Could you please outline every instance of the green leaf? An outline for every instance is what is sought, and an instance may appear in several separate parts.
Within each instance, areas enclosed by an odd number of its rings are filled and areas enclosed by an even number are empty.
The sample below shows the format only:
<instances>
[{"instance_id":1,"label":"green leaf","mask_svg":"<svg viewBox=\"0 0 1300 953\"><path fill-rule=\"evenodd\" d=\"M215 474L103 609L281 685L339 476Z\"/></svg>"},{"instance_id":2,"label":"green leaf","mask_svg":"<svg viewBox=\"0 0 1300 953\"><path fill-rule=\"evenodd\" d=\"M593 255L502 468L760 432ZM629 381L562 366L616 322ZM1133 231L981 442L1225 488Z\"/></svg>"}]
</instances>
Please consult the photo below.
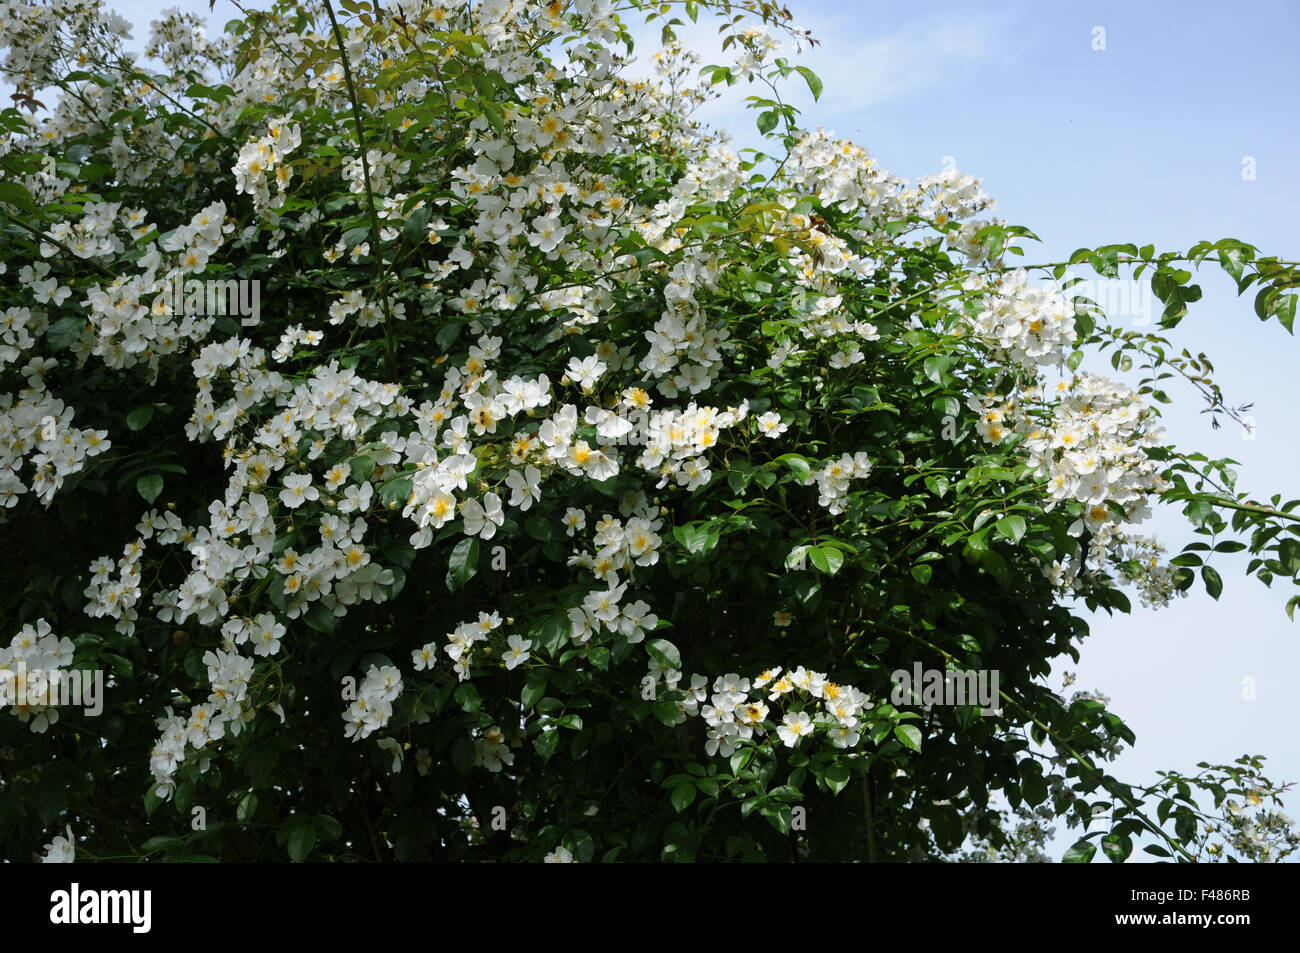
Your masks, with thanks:
<instances>
[{"instance_id":1,"label":"green leaf","mask_svg":"<svg viewBox=\"0 0 1300 953\"><path fill-rule=\"evenodd\" d=\"M1288 295L1279 295L1270 300L1269 312L1276 315L1279 321L1289 333L1294 333L1293 328L1297 306L1297 295L1292 294Z\"/></svg>"},{"instance_id":2,"label":"green leaf","mask_svg":"<svg viewBox=\"0 0 1300 953\"><path fill-rule=\"evenodd\" d=\"M910 725L899 725L894 728L894 735L903 745L918 753L921 749L922 735L920 730L914 726Z\"/></svg>"},{"instance_id":3,"label":"green leaf","mask_svg":"<svg viewBox=\"0 0 1300 953\"><path fill-rule=\"evenodd\" d=\"M1221 266L1239 285L1242 279L1247 258L1243 250L1237 246L1220 249L1219 256Z\"/></svg>"},{"instance_id":4,"label":"green leaf","mask_svg":"<svg viewBox=\"0 0 1300 953\"><path fill-rule=\"evenodd\" d=\"M716 523L705 523L701 524L678 526L673 529L674 536L677 540L688 553L702 555L712 550L718 543L720 532L720 526Z\"/></svg>"},{"instance_id":5,"label":"green leaf","mask_svg":"<svg viewBox=\"0 0 1300 953\"><path fill-rule=\"evenodd\" d=\"M766 134L776 127L779 121L778 114L774 111L769 110L760 114L757 121L757 125L758 131L762 134Z\"/></svg>"},{"instance_id":6,"label":"green leaf","mask_svg":"<svg viewBox=\"0 0 1300 953\"><path fill-rule=\"evenodd\" d=\"M805 560L812 547L805 545L801 545L793 548L787 556L784 565L786 569L798 569L802 571L806 569Z\"/></svg>"},{"instance_id":7,"label":"green leaf","mask_svg":"<svg viewBox=\"0 0 1300 953\"><path fill-rule=\"evenodd\" d=\"M680 722L682 715L675 702L666 700L654 703L653 710L656 717L667 727L673 727Z\"/></svg>"},{"instance_id":8,"label":"green leaf","mask_svg":"<svg viewBox=\"0 0 1300 953\"><path fill-rule=\"evenodd\" d=\"M671 803L676 813L680 813L694 801L696 794L696 789L693 782L688 781L673 788L670 794Z\"/></svg>"},{"instance_id":9,"label":"green leaf","mask_svg":"<svg viewBox=\"0 0 1300 953\"><path fill-rule=\"evenodd\" d=\"M1174 833L1183 844L1189 844L1196 839L1196 815L1192 813L1191 807L1180 807L1174 814Z\"/></svg>"},{"instance_id":10,"label":"green leaf","mask_svg":"<svg viewBox=\"0 0 1300 953\"><path fill-rule=\"evenodd\" d=\"M128 679L134 677L134 665L130 660L120 654L109 652L103 652L101 658L105 661L109 662L115 672Z\"/></svg>"},{"instance_id":11,"label":"green leaf","mask_svg":"<svg viewBox=\"0 0 1300 953\"><path fill-rule=\"evenodd\" d=\"M454 696L457 703L466 714L474 714L481 710L482 701L478 691L471 682L463 682L457 686Z\"/></svg>"},{"instance_id":12,"label":"green leaf","mask_svg":"<svg viewBox=\"0 0 1300 953\"><path fill-rule=\"evenodd\" d=\"M286 845L289 857L294 863L301 863L309 856L317 841L317 831L310 822L299 822L291 831L288 837Z\"/></svg>"},{"instance_id":13,"label":"green leaf","mask_svg":"<svg viewBox=\"0 0 1300 953\"><path fill-rule=\"evenodd\" d=\"M28 211L35 206L30 192L22 185L16 182L8 181L0 181L0 202L7 203Z\"/></svg>"},{"instance_id":14,"label":"green leaf","mask_svg":"<svg viewBox=\"0 0 1300 953\"><path fill-rule=\"evenodd\" d=\"M1112 863L1122 863L1131 855L1133 847L1132 841L1127 835L1119 834L1109 834L1100 839L1103 851Z\"/></svg>"},{"instance_id":15,"label":"green leaf","mask_svg":"<svg viewBox=\"0 0 1300 953\"><path fill-rule=\"evenodd\" d=\"M398 539L383 547L383 553L386 558L404 569L410 569L416 557L416 552L406 540Z\"/></svg>"},{"instance_id":16,"label":"green leaf","mask_svg":"<svg viewBox=\"0 0 1300 953\"><path fill-rule=\"evenodd\" d=\"M230 87L223 86L214 88L203 84L195 83L189 86L185 93L186 97L196 99L211 99L219 102L232 95L233 91Z\"/></svg>"},{"instance_id":17,"label":"green leaf","mask_svg":"<svg viewBox=\"0 0 1300 953\"><path fill-rule=\"evenodd\" d=\"M1197 526L1203 526L1210 518L1214 513L1213 506L1208 501L1202 500L1191 500L1185 508L1184 513L1193 524Z\"/></svg>"},{"instance_id":18,"label":"green leaf","mask_svg":"<svg viewBox=\"0 0 1300 953\"><path fill-rule=\"evenodd\" d=\"M136 488L140 495L147 503L152 504L161 493L164 485L164 478L158 474L147 474L138 478L136 482Z\"/></svg>"},{"instance_id":19,"label":"green leaf","mask_svg":"<svg viewBox=\"0 0 1300 953\"><path fill-rule=\"evenodd\" d=\"M1037 762L1026 760L1020 764L1021 784L1021 793L1028 805L1034 807L1044 802L1048 796L1048 788L1040 767Z\"/></svg>"},{"instance_id":20,"label":"green leaf","mask_svg":"<svg viewBox=\"0 0 1300 953\"><path fill-rule=\"evenodd\" d=\"M911 574L916 581L922 585L928 585L932 575L932 567L927 563L913 566L911 570Z\"/></svg>"},{"instance_id":21,"label":"green leaf","mask_svg":"<svg viewBox=\"0 0 1300 953\"><path fill-rule=\"evenodd\" d=\"M923 371L926 377L937 384L942 384L945 373L951 361L950 357L938 355L932 355L923 361Z\"/></svg>"},{"instance_id":22,"label":"green leaf","mask_svg":"<svg viewBox=\"0 0 1300 953\"><path fill-rule=\"evenodd\" d=\"M794 68L804 77L815 100L818 100L823 90L823 85L822 81L809 67L798 66Z\"/></svg>"},{"instance_id":23,"label":"green leaf","mask_svg":"<svg viewBox=\"0 0 1300 953\"><path fill-rule=\"evenodd\" d=\"M1223 583L1221 577L1217 571L1209 566L1203 566L1201 572L1206 590L1211 596L1211 597L1217 601L1223 589Z\"/></svg>"},{"instance_id":24,"label":"green leaf","mask_svg":"<svg viewBox=\"0 0 1300 953\"><path fill-rule=\"evenodd\" d=\"M834 794L838 795L850 781L850 772L848 766L841 764L833 764L823 773L823 779Z\"/></svg>"},{"instance_id":25,"label":"green leaf","mask_svg":"<svg viewBox=\"0 0 1300 953\"><path fill-rule=\"evenodd\" d=\"M1094 253L1089 256L1089 264L1104 278L1115 278L1119 274L1117 265L1118 257L1114 251L1108 251L1103 253Z\"/></svg>"},{"instance_id":26,"label":"green leaf","mask_svg":"<svg viewBox=\"0 0 1300 953\"><path fill-rule=\"evenodd\" d=\"M545 674L539 672L529 676L526 682L520 697L521 704L525 710L533 708L540 699L544 696L547 685L547 678Z\"/></svg>"},{"instance_id":27,"label":"green leaf","mask_svg":"<svg viewBox=\"0 0 1300 953\"><path fill-rule=\"evenodd\" d=\"M343 829L341 823L332 816L319 814L312 818L312 825L320 832L321 836L327 839L339 839L342 835Z\"/></svg>"},{"instance_id":28,"label":"green leaf","mask_svg":"<svg viewBox=\"0 0 1300 953\"><path fill-rule=\"evenodd\" d=\"M1085 840L1079 840L1067 850L1063 858L1062 863L1087 863L1091 861L1096 852L1096 846Z\"/></svg>"},{"instance_id":29,"label":"green leaf","mask_svg":"<svg viewBox=\"0 0 1300 953\"><path fill-rule=\"evenodd\" d=\"M776 458L777 461L784 463L801 482L807 481L811 475L811 467L809 463L803 456L792 453L787 453Z\"/></svg>"},{"instance_id":30,"label":"green leaf","mask_svg":"<svg viewBox=\"0 0 1300 953\"><path fill-rule=\"evenodd\" d=\"M388 507L399 507L404 506L411 493L412 487L412 480L408 478L398 478L385 483L379 490L379 496L382 503Z\"/></svg>"},{"instance_id":31,"label":"green leaf","mask_svg":"<svg viewBox=\"0 0 1300 953\"><path fill-rule=\"evenodd\" d=\"M646 648L651 657L661 665L674 670L681 670L681 659L679 651L673 643L663 639L656 639L647 643Z\"/></svg>"},{"instance_id":32,"label":"green leaf","mask_svg":"<svg viewBox=\"0 0 1300 953\"><path fill-rule=\"evenodd\" d=\"M344 232L341 240L346 248L350 250L366 241L371 234L371 230L369 226L364 225L351 228Z\"/></svg>"},{"instance_id":33,"label":"green leaf","mask_svg":"<svg viewBox=\"0 0 1300 953\"><path fill-rule=\"evenodd\" d=\"M949 480L944 475L928 476L924 482L926 487L936 496L942 498L948 491L951 487Z\"/></svg>"},{"instance_id":34,"label":"green leaf","mask_svg":"<svg viewBox=\"0 0 1300 953\"><path fill-rule=\"evenodd\" d=\"M463 587L477 572L477 565L479 557L479 541L477 537L468 537L463 539L454 547L449 560L449 567L445 582L449 591L454 592Z\"/></svg>"},{"instance_id":35,"label":"green leaf","mask_svg":"<svg viewBox=\"0 0 1300 953\"><path fill-rule=\"evenodd\" d=\"M791 808L787 805L783 805L777 808L766 808L761 811L763 815L777 832L783 836L788 835L791 829L793 817Z\"/></svg>"},{"instance_id":36,"label":"green leaf","mask_svg":"<svg viewBox=\"0 0 1300 953\"><path fill-rule=\"evenodd\" d=\"M155 409L153 405L142 405L132 410L126 417L126 423L129 430L134 431L138 431L144 428L149 422L154 414Z\"/></svg>"},{"instance_id":37,"label":"green leaf","mask_svg":"<svg viewBox=\"0 0 1300 953\"><path fill-rule=\"evenodd\" d=\"M308 626L316 631L326 635L333 635L336 628L336 617L330 608L319 602L315 602L303 616Z\"/></svg>"},{"instance_id":38,"label":"green leaf","mask_svg":"<svg viewBox=\"0 0 1300 953\"><path fill-rule=\"evenodd\" d=\"M418 245L427 239L428 226L432 213L432 208L427 205L415 210L408 218L403 228L403 235L405 239L413 244Z\"/></svg>"},{"instance_id":39,"label":"green leaf","mask_svg":"<svg viewBox=\"0 0 1300 953\"><path fill-rule=\"evenodd\" d=\"M1277 548L1278 559L1281 563L1283 571L1287 574L1294 576L1300 573L1300 540L1292 538L1287 538L1280 541ZM1225 541L1215 547L1216 551L1240 551L1224 549L1230 541Z\"/></svg>"},{"instance_id":40,"label":"green leaf","mask_svg":"<svg viewBox=\"0 0 1300 953\"><path fill-rule=\"evenodd\" d=\"M841 551L835 548L827 546L819 546L810 550L808 554L814 566L823 573L830 575L837 573L844 563L844 557Z\"/></svg>"},{"instance_id":41,"label":"green leaf","mask_svg":"<svg viewBox=\"0 0 1300 953\"><path fill-rule=\"evenodd\" d=\"M140 848L143 852L147 853L166 848L181 845L183 842L181 838L174 835L161 835L150 838L142 844Z\"/></svg>"},{"instance_id":42,"label":"green leaf","mask_svg":"<svg viewBox=\"0 0 1300 953\"><path fill-rule=\"evenodd\" d=\"M67 350L80 337L82 330L85 326L85 321L81 318L69 316L60 319L52 323L46 331L47 339L51 347L57 350Z\"/></svg>"},{"instance_id":43,"label":"green leaf","mask_svg":"<svg viewBox=\"0 0 1300 953\"><path fill-rule=\"evenodd\" d=\"M258 805L258 798L255 792L250 791L241 799L237 807L236 814L237 820L241 822L248 822L255 816Z\"/></svg>"},{"instance_id":44,"label":"green leaf","mask_svg":"<svg viewBox=\"0 0 1300 953\"><path fill-rule=\"evenodd\" d=\"M534 741L534 749L543 761L548 761L555 753L558 747L559 739L559 730L543 731Z\"/></svg>"},{"instance_id":45,"label":"green leaf","mask_svg":"<svg viewBox=\"0 0 1300 953\"><path fill-rule=\"evenodd\" d=\"M1018 542L1023 536L1026 530L1026 523L1023 517L1016 515L1010 515L998 520L995 527L998 534L1014 542Z\"/></svg>"},{"instance_id":46,"label":"green leaf","mask_svg":"<svg viewBox=\"0 0 1300 953\"><path fill-rule=\"evenodd\" d=\"M369 479L376 467L376 463L373 457L366 455L355 457L350 462L350 470L353 481L359 484Z\"/></svg>"},{"instance_id":47,"label":"green leaf","mask_svg":"<svg viewBox=\"0 0 1300 953\"><path fill-rule=\"evenodd\" d=\"M157 808L165 801L160 797L156 794L156 787L151 784L143 799L146 817L150 818Z\"/></svg>"},{"instance_id":48,"label":"green leaf","mask_svg":"<svg viewBox=\"0 0 1300 953\"><path fill-rule=\"evenodd\" d=\"M449 350L465 325L464 322L453 321L443 325L437 332L435 336L436 342L441 350L445 352Z\"/></svg>"},{"instance_id":49,"label":"green leaf","mask_svg":"<svg viewBox=\"0 0 1300 953\"><path fill-rule=\"evenodd\" d=\"M1011 581L1010 571L1004 558L998 553L990 549L984 551L980 554L979 561L981 567L1003 586L1009 586Z\"/></svg>"}]
</instances>

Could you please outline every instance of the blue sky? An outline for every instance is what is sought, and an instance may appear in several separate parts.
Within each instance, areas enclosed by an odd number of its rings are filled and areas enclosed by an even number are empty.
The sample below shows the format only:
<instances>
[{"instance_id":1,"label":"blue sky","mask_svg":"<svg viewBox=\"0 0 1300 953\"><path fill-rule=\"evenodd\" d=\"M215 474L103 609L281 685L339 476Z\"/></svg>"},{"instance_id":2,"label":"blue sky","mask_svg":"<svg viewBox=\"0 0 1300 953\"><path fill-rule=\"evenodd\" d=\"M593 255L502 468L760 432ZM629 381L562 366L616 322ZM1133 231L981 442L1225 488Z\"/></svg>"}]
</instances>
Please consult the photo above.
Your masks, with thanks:
<instances>
[{"instance_id":1,"label":"blue sky","mask_svg":"<svg viewBox=\"0 0 1300 953\"><path fill-rule=\"evenodd\" d=\"M1020 3L930 2L922 6L827 0L786 0L798 24L811 28L822 44L796 59L822 75L826 90L816 104L796 76L786 88L807 126L822 125L865 146L888 170L911 179L939 170L950 155L960 170L982 177L1002 219L1034 229L1044 243L1029 248L1028 262L1060 260L1076 248L1112 242L1154 243L1159 250L1184 250L1199 240L1237 237L1281 258L1299 259L1300 143L1292 109L1297 89L1293 44L1300 31L1300 7L1291 3ZM1200 589L1161 612L1136 609L1132 617L1094 617L1079 665L1057 666L1053 688L1067 667L1079 675L1072 689L1102 690L1139 739L1111 768L1127 781L1146 782L1162 767L1193 773L1197 760L1226 763L1247 752L1266 755L1270 778L1300 780L1295 680L1300 668L1300 638L1283 611L1290 584L1281 580L1270 590L1243 575L1244 562L1224 562L1225 591L1217 604ZM1172 335L1177 345L1210 355L1229 404L1253 402L1254 440L1231 424L1215 433L1191 389L1174 387L1165 425L1178 446L1240 461L1240 485L1261 496L1299 496L1300 456L1292 414L1300 394L1300 377L1293 371L1300 345L1275 322L1263 325L1213 265L1198 275L1206 294ZM702 116L734 132L740 146L761 144L741 97L761 90L740 84ZM704 63L729 61L720 52L715 23L678 31L684 44L706 53ZM1180 515L1171 509L1145 524L1176 551L1191 535ZM135 45L142 46L157 4L108 1L136 26ZM233 11L223 0L209 22L214 33ZM208 0L187 0L179 6L208 17ZM1256 700L1243 700L1242 679L1255 678ZM1245 158L1253 157L1254 179L1242 178ZM1300 814L1300 797L1292 796L1288 813ZM1101 27L1106 48L1094 49Z\"/></svg>"}]
</instances>

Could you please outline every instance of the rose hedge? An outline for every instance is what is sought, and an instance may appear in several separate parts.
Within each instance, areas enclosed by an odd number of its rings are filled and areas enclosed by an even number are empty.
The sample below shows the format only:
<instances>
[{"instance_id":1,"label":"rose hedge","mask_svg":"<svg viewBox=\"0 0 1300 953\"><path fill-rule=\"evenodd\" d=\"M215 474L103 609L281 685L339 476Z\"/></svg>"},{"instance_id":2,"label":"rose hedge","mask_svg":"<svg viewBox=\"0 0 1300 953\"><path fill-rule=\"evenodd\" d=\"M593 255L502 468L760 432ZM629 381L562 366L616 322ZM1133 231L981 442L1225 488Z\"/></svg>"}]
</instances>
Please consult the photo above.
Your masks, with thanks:
<instances>
[{"instance_id":1,"label":"rose hedge","mask_svg":"<svg viewBox=\"0 0 1300 953\"><path fill-rule=\"evenodd\" d=\"M1067 860L1126 859L1142 837L1154 855L1182 859L1280 859L1298 843L1257 757L1133 788L1100 767L1134 736L1098 695L1055 696L1042 679L1088 632L1074 609L1164 605L1200 577L1217 599L1213 554L1251 549L1249 572L1268 582L1300 572L1294 501L1263 505L1236 489L1231 463L1173 449L1158 426L1165 378L1181 377L1230 417L1207 362L1156 333L1121 329L1062 281L1070 264L1151 279L1169 333L1200 294L1185 266L1216 262L1290 331L1296 268L1231 239L1172 254L1125 244L1082 250L1069 261L1016 267L1030 232L996 218L978 180L952 169L910 183L880 169L860 146L799 124L779 85L794 73L819 97L821 80L778 53L811 42L774 3L533 2L273 4L208 39L190 14L152 24L146 65L123 49L124 24L95 3L58 1L0 6L3 64L18 104L1 112L0 519L13 557L0 567L4 680L15 701L0 718L0 842L8 859L675 859L1039 859L1051 819L1081 828ZM771 155L741 153L690 114L721 85L747 82ZM996 672L996 698L899 697L895 671ZM730 64L701 66L672 31L708 8L721 15ZM1182 505L1196 537L1171 561L1137 527L1156 503ZM633 19L664 27L650 80L627 70ZM55 703L61 678L105 674L102 712ZM1083 369L1107 352L1116 370L1144 372L1133 387Z\"/></svg>"}]
</instances>

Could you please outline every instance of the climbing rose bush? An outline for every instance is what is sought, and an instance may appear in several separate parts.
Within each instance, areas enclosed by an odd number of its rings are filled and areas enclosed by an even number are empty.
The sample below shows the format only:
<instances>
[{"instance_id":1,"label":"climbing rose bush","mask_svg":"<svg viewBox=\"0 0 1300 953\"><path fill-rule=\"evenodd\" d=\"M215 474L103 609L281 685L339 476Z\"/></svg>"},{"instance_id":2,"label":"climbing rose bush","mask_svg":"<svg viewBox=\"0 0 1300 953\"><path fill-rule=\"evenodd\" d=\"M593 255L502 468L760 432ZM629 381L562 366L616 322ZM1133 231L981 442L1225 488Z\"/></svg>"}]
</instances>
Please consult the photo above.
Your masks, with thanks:
<instances>
[{"instance_id":1,"label":"climbing rose bush","mask_svg":"<svg viewBox=\"0 0 1300 953\"><path fill-rule=\"evenodd\" d=\"M1054 695L1043 676L1088 633L1077 609L1163 607L1200 579L1217 599L1216 555L1251 549L1250 574L1294 581L1300 562L1294 501L1264 505L1237 490L1230 463L1172 448L1159 423L1165 378L1181 377L1221 415L1235 416L1209 378L1210 363L1165 339L1201 292L1182 265L1218 264L1289 332L1295 313L1295 268L1231 238L1168 254L1121 243L1034 265L1022 260L1029 230L1001 221L978 179L952 168L911 181L882 170L862 146L799 122L781 81L823 85L790 57L815 41L773 2L289 2L246 13L213 36L196 16L171 11L149 25L145 58L126 51L132 27L94 1L0 2L0 64L17 94L0 116L0 525L14 555L2 566L0 675L17 700L0 718L0 840L9 859L409 860L1038 859L1051 821L1080 829L1068 860L1126 859L1139 838L1159 857L1280 860L1298 841L1257 756L1133 788L1102 769L1134 735L1098 694ZM1068 265L1149 276L1166 307L1157 330L1124 330L1071 288ZM742 149L691 117L698 105L735 84L749 86L768 153ZM996 698L898 697L894 671L995 672ZM1183 506L1191 539L1175 559L1139 528L1156 504ZM726 63L704 65L672 28L720 13ZM60 686L96 672L106 677L102 713L67 704ZM629 26L662 26L660 48L634 62Z\"/></svg>"}]
</instances>

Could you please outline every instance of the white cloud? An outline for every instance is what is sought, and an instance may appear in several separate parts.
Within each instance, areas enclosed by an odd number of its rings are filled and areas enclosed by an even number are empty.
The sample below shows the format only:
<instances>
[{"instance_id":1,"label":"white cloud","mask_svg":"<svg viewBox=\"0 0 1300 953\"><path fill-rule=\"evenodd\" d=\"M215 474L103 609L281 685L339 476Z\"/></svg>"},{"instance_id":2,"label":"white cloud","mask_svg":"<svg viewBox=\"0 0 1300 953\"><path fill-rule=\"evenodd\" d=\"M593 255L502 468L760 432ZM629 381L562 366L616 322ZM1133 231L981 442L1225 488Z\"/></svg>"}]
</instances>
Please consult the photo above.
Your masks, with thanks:
<instances>
[{"instance_id":1,"label":"white cloud","mask_svg":"<svg viewBox=\"0 0 1300 953\"><path fill-rule=\"evenodd\" d=\"M989 58L998 48L997 35L1005 32L1005 24L987 18L913 23L887 35L874 38L862 38L868 32L861 23L848 20L825 20L808 24L822 44L798 60L813 69L824 80L826 91L820 108L837 113L848 112L907 97L933 87L957 81L964 69Z\"/></svg>"},{"instance_id":2,"label":"white cloud","mask_svg":"<svg viewBox=\"0 0 1300 953\"><path fill-rule=\"evenodd\" d=\"M781 97L800 109L802 126L830 125L835 118L889 102L904 100L937 87L967 88L972 84L971 69L997 55L1005 55L1007 45L999 39L1011 33L1007 14L917 20L878 36L882 21L869 22L859 17L795 12L794 26L810 29L818 44L796 55L788 35L773 31L783 42L780 54L795 64L810 67L824 82L824 92L817 102L799 76L792 76L780 85ZM722 97L703 106L695 116L715 128L726 128L746 144L759 144L753 133L755 113L745 108L744 96L767 93L761 84L742 82L732 88L719 87ZM735 48L722 52L717 20L702 15L698 24L687 23L674 29L682 45L701 54L703 64L729 64L735 60ZM646 26L630 16L625 18L637 43L635 53L641 65L632 67L632 74L649 75L649 56L658 49L660 20Z\"/></svg>"}]
</instances>

